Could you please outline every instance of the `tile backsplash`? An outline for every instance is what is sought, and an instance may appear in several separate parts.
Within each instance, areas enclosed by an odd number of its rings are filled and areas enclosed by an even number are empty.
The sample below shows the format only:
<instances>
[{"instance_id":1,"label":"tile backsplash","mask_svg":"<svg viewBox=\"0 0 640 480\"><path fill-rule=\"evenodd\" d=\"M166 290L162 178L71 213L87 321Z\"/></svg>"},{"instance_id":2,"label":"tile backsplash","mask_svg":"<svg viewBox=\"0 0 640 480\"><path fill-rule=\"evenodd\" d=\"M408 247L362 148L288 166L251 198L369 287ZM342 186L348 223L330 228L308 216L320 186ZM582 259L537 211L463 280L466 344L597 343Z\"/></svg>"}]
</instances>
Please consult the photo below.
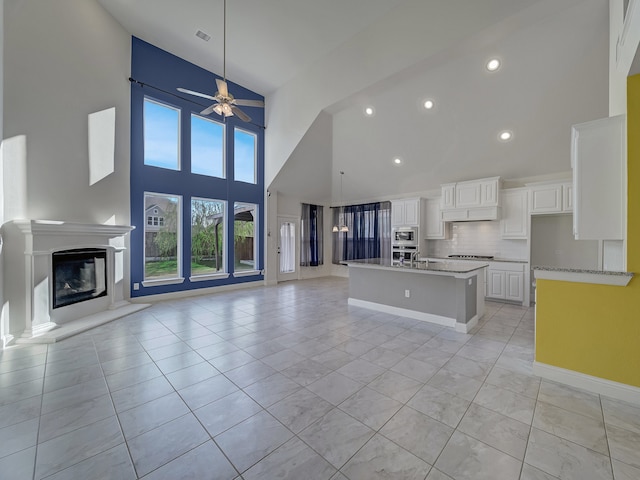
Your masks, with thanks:
<instances>
[{"instance_id":1,"label":"tile backsplash","mask_svg":"<svg viewBox=\"0 0 640 480\"><path fill-rule=\"evenodd\" d=\"M520 260L528 260L527 240L505 240L500 237L500 221L479 221L477 222L454 222L451 226L451 238L447 240L427 240L427 256L445 257L452 254L469 255L488 255L503 259Z\"/></svg>"}]
</instances>

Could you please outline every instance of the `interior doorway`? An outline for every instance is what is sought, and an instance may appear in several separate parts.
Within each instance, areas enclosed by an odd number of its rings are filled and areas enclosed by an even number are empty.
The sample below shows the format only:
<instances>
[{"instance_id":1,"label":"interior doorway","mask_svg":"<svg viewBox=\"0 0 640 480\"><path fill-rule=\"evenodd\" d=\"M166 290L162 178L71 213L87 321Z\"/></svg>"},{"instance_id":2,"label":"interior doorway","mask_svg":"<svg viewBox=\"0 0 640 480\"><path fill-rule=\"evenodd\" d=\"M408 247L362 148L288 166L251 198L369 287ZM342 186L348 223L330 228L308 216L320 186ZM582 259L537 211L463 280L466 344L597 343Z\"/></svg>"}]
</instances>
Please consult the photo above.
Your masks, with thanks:
<instances>
[{"instance_id":1,"label":"interior doorway","mask_svg":"<svg viewBox=\"0 0 640 480\"><path fill-rule=\"evenodd\" d=\"M278 216L278 274L277 278L278 282L298 279L299 251L299 220L295 217Z\"/></svg>"}]
</instances>

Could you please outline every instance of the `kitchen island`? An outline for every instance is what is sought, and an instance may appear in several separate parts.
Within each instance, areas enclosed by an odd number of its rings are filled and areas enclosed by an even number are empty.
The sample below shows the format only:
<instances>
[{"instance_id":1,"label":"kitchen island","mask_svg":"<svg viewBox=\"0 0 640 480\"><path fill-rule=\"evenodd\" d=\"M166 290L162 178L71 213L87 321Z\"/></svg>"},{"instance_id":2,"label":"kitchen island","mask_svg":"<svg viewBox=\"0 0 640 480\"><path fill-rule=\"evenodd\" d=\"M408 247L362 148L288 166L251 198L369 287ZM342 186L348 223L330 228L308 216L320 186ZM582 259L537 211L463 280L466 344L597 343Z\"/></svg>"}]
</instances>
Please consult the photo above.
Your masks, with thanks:
<instances>
[{"instance_id":1,"label":"kitchen island","mask_svg":"<svg viewBox=\"0 0 640 480\"><path fill-rule=\"evenodd\" d=\"M349 268L349 305L365 308L451 327L457 331L466 333L475 326L484 313L484 270L489 264L476 262L449 262L445 261L431 262L422 261L412 265L394 265L389 259L374 259L345 261Z\"/></svg>"}]
</instances>

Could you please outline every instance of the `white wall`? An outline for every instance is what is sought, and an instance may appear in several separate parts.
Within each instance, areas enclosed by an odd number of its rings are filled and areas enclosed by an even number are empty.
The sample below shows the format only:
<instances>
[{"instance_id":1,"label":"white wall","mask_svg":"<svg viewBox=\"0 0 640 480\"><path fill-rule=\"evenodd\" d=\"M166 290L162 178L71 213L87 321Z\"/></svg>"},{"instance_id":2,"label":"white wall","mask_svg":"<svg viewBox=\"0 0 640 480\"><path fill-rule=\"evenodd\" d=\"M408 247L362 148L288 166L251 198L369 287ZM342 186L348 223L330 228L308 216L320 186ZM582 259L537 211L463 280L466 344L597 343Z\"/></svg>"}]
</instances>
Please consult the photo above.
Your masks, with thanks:
<instances>
[{"instance_id":1,"label":"white wall","mask_svg":"<svg viewBox=\"0 0 640 480\"><path fill-rule=\"evenodd\" d=\"M574 268L598 270L598 241L575 240L573 233L573 217L569 215L533 215L531 219L531 265L553 266L565 268Z\"/></svg>"},{"instance_id":2,"label":"white wall","mask_svg":"<svg viewBox=\"0 0 640 480\"><path fill-rule=\"evenodd\" d=\"M25 215L31 218L96 223L114 222L120 224L129 224L129 163L130 109L129 101L130 37L114 19L94 0L19 1L7 0L5 5L4 32L5 47L4 66L4 139L26 135L27 205ZM89 181L88 114L112 108L116 110L115 157L114 172L92 186Z\"/></svg>"},{"instance_id":3,"label":"white wall","mask_svg":"<svg viewBox=\"0 0 640 480\"><path fill-rule=\"evenodd\" d=\"M4 0L2 19L3 57L1 62L4 82L0 107L2 114L2 203L0 224L18 218L43 219L88 223L129 224L130 87L128 80L130 69L130 35L94 0ZM115 107L115 137L114 160L107 170L112 172L90 186L88 115ZM115 280L128 292L128 268L118 264ZM5 305L3 293L0 335L7 335L9 306ZM1 254L0 261L2 272L0 286L5 285L9 277ZM124 265L128 265L128 256L125 252Z\"/></svg>"}]
</instances>

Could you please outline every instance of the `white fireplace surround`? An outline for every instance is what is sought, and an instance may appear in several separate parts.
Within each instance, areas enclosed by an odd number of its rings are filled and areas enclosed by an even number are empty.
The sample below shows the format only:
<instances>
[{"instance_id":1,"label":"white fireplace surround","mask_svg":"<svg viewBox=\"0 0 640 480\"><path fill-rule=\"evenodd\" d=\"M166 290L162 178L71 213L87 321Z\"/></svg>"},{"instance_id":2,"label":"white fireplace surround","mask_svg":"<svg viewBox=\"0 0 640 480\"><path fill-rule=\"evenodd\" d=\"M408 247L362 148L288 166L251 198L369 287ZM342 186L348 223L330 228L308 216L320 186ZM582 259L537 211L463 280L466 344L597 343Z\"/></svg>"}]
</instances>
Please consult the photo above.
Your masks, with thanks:
<instances>
[{"instance_id":1,"label":"white fireplace surround","mask_svg":"<svg viewBox=\"0 0 640 480\"><path fill-rule=\"evenodd\" d=\"M120 225L90 224L40 220L15 220L2 225L4 268L4 282L5 304L2 310L2 341L5 346L13 343L52 343L142 309L149 305L143 304L132 304L124 299L123 268L124 237L135 227ZM54 252L81 248L98 248L106 250L107 282L107 295L58 308L53 309L52 256Z\"/></svg>"}]
</instances>

